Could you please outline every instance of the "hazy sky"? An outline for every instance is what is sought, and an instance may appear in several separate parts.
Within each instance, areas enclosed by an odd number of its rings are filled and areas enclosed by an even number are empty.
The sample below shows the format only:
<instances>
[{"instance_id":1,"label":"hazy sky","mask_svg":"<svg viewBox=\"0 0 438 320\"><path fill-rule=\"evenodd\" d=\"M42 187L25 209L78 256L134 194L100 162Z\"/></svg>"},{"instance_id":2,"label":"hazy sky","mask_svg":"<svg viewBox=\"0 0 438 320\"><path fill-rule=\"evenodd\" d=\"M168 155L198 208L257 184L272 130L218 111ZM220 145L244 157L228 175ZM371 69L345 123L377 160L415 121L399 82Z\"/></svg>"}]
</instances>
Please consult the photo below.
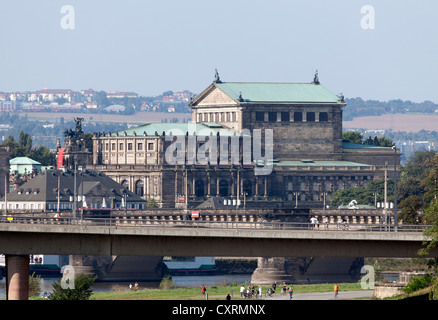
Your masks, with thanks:
<instances>
[{"instance_id":1,"label":"hazy sky","mask_svg":"<svg viewBox=\"0 0 438 320\"><path fill-rule=\"evenodd\" d=\"M44 88L57 88L134 91L142 95L157 95L167 90L188 90L198 93L211 84L216 67L223 81L311 82L317 68L321 84L335 93L343 92L347 98L358 97L383 100L398 99L417 101L431 100L438 103L437 75L438 67L438 0L381 0L377 1L361 0L305 1L267 0L122 0L16 0L0 2L0 91L33 90ZM67 12L60 11L66 4L74 8L74 29L64 29L66 25L72 28L72 20L66 20ZM372 24L371 11L360 12L366 4L374 8L374 29L363 28Z\"/></svg>"}]
</instances>

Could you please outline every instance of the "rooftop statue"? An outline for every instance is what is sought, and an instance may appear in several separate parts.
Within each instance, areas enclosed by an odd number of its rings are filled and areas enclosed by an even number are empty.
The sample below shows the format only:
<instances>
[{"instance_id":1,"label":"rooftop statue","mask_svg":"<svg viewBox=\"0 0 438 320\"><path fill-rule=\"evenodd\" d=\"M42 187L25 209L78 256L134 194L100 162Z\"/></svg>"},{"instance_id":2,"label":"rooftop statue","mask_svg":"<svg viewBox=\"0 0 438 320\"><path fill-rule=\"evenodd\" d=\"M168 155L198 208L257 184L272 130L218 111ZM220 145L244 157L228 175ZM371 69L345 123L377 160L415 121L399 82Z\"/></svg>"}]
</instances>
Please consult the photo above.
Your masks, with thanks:
<instances>
[{"instance_id":1,"label":"rooftop statue","mask_svg":"<svg viewBox=\"0 0 438 320\"><path fill-rule=\"evenodd\" d=\"M218 72L216 68L215 70L215 77L214 82L217 83L221 83L220 77Z\"/></svg>"},{"instance_id":2,"label":"rooftop statue","mask_svg":"<svg viewBox=\"0 0 438 320\"><path fill-rule=\"evenodd\" d=\"M318 70L316 70L314 77L313 83L316 84L320 84L318 76Z\"/></svg>"},{"instance_id":3,"label":"rooftop statue","mask_svg":"<svg viewBox=\"0 0 438 320\"><path fill-rule=\"evenodd\" d=\"M75 128L74 132L72 129L66 129L64 132L64 136L67 138L78 138L82 137L83 133L82 128L82 123L84 120L84 118L74 118L75 124Z\"/></svg>"}]
</instances>

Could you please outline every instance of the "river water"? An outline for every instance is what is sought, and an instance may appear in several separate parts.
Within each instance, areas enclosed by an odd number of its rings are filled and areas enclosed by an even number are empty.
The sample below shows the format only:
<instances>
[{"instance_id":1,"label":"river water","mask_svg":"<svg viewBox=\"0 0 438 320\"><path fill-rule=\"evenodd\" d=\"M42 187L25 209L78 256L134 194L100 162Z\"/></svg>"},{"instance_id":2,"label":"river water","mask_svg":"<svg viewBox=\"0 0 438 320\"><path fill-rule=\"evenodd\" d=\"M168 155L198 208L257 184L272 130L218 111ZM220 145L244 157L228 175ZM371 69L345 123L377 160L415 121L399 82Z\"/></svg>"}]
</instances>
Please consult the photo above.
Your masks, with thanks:
<instances>
[{"instance_id":1,"label":"river water","mask_svg":"<svg viewBox=\"0 0 438 320\"><path fill-rule=\"evenodd\" d=\"M200 287L204 284L207 288L225 283L235 282L238 284L249 283L251 278L251 274L238 274L234 275L225 275L203 276L173 276L172 280L177 288L192 287ZM134 285L135 281L131 282L127 281L122 281L120 282L95 282L92 289L96 292L106 292L117 291L121 292L125 291L129 291L129 286L130 284ZM52 284L61 278L41 278L40 288L41 286L41 296L44 292L48 293L52 291ZM149 289L158 288L159 284L158 282L138 282L139 289L151 288ZM6 283L4 277L0 282L0 299L5 299L5 291Z\"/></svg>"}]
</instances>

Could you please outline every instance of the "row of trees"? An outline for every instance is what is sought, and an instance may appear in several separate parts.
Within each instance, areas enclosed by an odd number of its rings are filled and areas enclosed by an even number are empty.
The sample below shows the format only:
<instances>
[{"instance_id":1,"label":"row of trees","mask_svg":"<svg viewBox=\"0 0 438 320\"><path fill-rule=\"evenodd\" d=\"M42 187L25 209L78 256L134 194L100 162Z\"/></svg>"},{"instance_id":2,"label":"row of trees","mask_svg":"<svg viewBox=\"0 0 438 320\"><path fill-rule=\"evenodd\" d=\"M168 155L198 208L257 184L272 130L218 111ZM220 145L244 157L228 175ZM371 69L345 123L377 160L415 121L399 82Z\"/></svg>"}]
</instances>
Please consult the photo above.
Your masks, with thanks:
<instances>
[{"instance_id":1,"label":"row of trees","mask_svg":"<svg viewBox=\"0 0 438 320\"><path fill-rule=\"evenodd\" d=\"M393 142L392 140L385 137L379 137L375 136L373 139L370 135L368 138L364 138L362 134L362 133L355 131L346 131L348 132L343 132L342 137L344 141L357 144L369 145L385 147L391 147L393 146Z\"/></svg>"},{"instance_id":2,"label":"row of trees","mask_svg":"<svg viewBox=\"0 0 438 320\"><path fill-rule=\"evenodd\" d=\"M32 147L32 140L31 136L27 133L21 131L19 137L18 141L15 141L14 136L10 135L1 145L9 147L10 154L10 158L21 157L28 157L34 160L39 162L45 166L51 166L55 165L56 158L55 153L51 152L48 148L44 146Z\"/></svg>"},{"instance_id":3,"label":"row of trees","mask_svg":"<svg viewBox=\"0 0 438 320\"><path fill-rule=\"evenodd\" d=\"M345 99L347 106L343 111L343 120L347 121L357 117L380 115L387 113L406 113L410 112L423 113L434 113L438 109L438 105L431 101L425 101L420 103L416 103L408 100L406 101L398 99L386 101L370 100L364 100L359 97L355 98Z\"/></svg>"},{"instance_id":4,"label":"row of trees","mask_svg":"<svg viewBox=\"0 0 438 320\"><path fill-rule=\"evenodd\" d=\"M12 136L16 142L22 132L26 132L32 137L34 146L38 146L43 145L50 149L54 149L56 147L57 139L61 139L61 144L63 140L65 130L76 127L73 120L66 120L62 117L56 122L29 120L26 115L21 117L17 114L11 113L0 114L0 123L4 123L9 125L12 127L1 134L8 137ZM90 121L88 121L83 124L83 131L88 133L97 132L113 132L125 129L128 125L125 123L109 123ZM144 122L148 122L146 118Z\"/></svg>"}]
</instances>

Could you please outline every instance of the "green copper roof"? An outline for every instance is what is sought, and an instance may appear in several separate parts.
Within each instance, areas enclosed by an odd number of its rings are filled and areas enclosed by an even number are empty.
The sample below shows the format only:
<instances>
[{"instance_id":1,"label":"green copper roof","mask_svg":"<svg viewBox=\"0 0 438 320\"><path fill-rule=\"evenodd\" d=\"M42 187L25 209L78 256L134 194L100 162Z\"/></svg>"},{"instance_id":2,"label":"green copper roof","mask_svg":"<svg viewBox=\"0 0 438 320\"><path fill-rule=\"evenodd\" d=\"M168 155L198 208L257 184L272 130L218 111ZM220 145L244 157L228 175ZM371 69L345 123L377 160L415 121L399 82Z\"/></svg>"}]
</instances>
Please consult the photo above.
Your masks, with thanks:
<instances>
[{"instance_id":1,"label":"green copper roof","mask_svg":"<svg viewBox=\"0 0 438 320\"><path fill-rule=\"evenodd\" d=\"M141 136L145 134L148 136L152 136L156 135L161 136L163 132L167 135L183 135L196 133L196 135L200 135L204 136L212 134L215 135L219 132L220 135L226 135L231 136L237 132L229 128L227 128L217 123L207 122L202 123L151 123L142 125L137 127L131 128L113 133L111 133L111 136L124 136L126 131L126 136L134 136L134 132L136 136Z\"/></svg>"},{"instance_id":2,"label":"green copper roof","mask_svg":"<svg viewBox=\"0 0 438 320\"><path fill-rule=\"evenodd\" d=\"M316 161L310 160L297 160L295 161L282 161L274 162L273 165L276 166L288 166L295 167L293 166L312 167L372 167L371 165L353 162L347 161L330 161L314 160Z\"/></svg>"},{"instance_id":3,"label":"green copper roof","mask_svg":"<svg viewBox=\"0 0 438 320\"><path fill-rule=\"evenodd\" d=\"M255 83L223 82L214 84L235 100L239 100L240 94L244 102L285 103L340 103L338 97L327 89L319 84L307 83Z\"/></svg>"},{"instance_id":4,"label":"green copper roof","mask_svg":"<svg viewBox=\"0 0 438 320\"><path fill-rule=\"evenodd\" d=\"M8 162L11 164L20 165L41 165L41 163L34 160L30 158L26 157L17 157L12 159Z\"/></svg>"},{"instance_id":5,"label":"green copper roof","mask_svg":"<svg viewBox=\"0 0 438 320\"><path fill-rule=\"evenodd\" d=\"M392 149L392 147L386 147L370 145L356 144L357 143L344 142L343 140L342 145L343 149Z\"/></svg>"}]
</instances>

